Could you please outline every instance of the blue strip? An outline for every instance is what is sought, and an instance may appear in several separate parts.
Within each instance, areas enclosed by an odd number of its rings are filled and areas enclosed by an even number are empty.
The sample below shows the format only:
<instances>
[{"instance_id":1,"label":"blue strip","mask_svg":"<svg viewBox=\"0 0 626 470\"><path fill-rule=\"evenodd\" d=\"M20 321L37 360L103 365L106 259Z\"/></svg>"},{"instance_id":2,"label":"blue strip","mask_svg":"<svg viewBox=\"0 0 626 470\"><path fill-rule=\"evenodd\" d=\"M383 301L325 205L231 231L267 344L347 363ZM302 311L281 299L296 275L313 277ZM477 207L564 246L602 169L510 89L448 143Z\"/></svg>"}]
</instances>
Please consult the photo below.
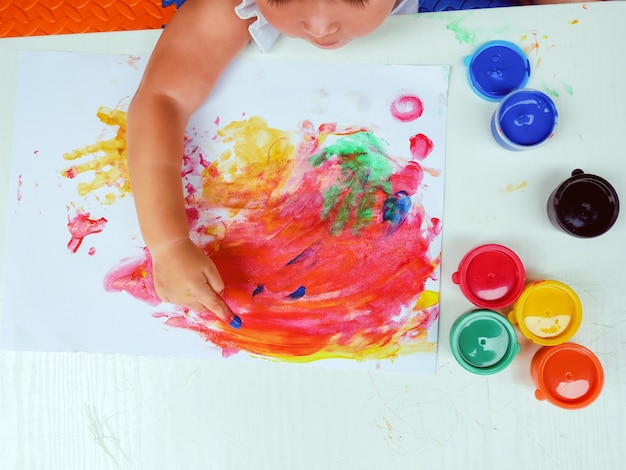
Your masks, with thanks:
<instances>
[{"instance_id":1,"label":"blue strip","mask_svg":"<svg viewBox=\"0 0 626 470\"><path fill-rule=\"evenodd\" d=\"M162 0L162 7L165 8L172 5L176 5L177 8L181 8L179 7L186 1L184 0Z\"/></svg>"}]
</instances>

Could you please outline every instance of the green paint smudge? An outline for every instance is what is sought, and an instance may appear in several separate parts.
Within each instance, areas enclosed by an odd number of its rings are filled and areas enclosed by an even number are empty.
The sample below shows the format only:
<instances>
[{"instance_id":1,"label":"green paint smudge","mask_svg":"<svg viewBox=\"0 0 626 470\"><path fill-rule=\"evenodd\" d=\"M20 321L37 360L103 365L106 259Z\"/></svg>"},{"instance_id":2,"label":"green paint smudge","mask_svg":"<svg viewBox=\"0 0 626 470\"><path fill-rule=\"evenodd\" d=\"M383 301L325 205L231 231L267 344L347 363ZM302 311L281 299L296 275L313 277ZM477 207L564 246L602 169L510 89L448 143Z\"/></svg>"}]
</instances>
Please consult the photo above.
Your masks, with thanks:
<instances>
[{"instance_id":1,"label":"green paint smudge","mask_svg":"<svg viewBox=\"0 0 626 470\"><path fill-rule=\"evenodd\" d=\"M476 41L476 32L465 27L461 23L466 18L459 18L446 25L446 29L454 32L455 37L460 44L467 43L465 44L475 45Z\"/></svg>"},{"instance_id":2,"label":"green paint smudge","mask_svg":"<svg viewBox=\"0 0 626 470\"><path fill-rule=\"evenodd\" d=\"M568 95L573 95L573 88L563 80L561 78L561 83L566 93L570 94Z\"/></svg>"},{"instance_id":3,"label":"green paint smudge","mask_svg":"<svg viewBox=\"0 0 626 470\"><path fill-rule=\"evenodd\" d=\"M350 231L355 235L372 220L378 192L382 192L386 198L391 195L392 188L389 179L393 172L393 166L384 152L384 146L380 139L370 132L358 132L339 139L333 144L326 147L322 152L311 157L310 162L314 167L318 167L332 159L336 159L340 167L340 172L336 181L324 194L324 200L321 215L322 220L330 220L334 213L330 229L331 235L339 235L346 228L354 212L354 222Z\"/></svg>"},{"instance_id":4,"label":"green paint smudge","mask_svg":"<svg viewBox=\"0 0 626 470\"><path fill-rule=\"evenodd\" d=\"M555 97L559 97L559 92L546 86L547 85L543 85L543 89L546 93Z\"/></svg>"},{"instance_id":5,"label":"green paint smudge","mask_svg":"<svg viewBox=\"0 0 626 470\"><path fill-rule=\"evenodd\" d=\"M492 39L503 39L503 36L511 32L511 25L506 25L496 28L486 28L478 26L471 28L464 24L467 19L471 17L473 13L471 12L468 14L452 21L446 25L446 29L453 32L456 40L461 44L468 44L475 47L478 43L482 43Z\"/></svg>"}]
</instances>

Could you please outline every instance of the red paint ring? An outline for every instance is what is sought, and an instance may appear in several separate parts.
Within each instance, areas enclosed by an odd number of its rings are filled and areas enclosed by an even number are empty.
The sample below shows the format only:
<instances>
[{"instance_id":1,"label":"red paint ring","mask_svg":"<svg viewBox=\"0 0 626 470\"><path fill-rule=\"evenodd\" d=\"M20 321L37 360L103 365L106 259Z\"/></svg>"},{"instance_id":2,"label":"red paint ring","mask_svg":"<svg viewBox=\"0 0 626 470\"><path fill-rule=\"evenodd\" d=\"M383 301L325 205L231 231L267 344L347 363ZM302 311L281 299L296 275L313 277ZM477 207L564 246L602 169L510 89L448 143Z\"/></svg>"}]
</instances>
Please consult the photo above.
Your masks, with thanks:
<instances>
[{"instance_id":1,"label":"red paint ring","mask_svg":"<svg viewBox=\"0 0 626 470\"><path fill-rule=\"evenodd\" d=\"M421 100L417 96L411 95L403 95L394 100L391 105L391 112L394 118L395 118L402 122L410 122L420 117L423 112L423 105Z\"/></svg>"}]
</instances>

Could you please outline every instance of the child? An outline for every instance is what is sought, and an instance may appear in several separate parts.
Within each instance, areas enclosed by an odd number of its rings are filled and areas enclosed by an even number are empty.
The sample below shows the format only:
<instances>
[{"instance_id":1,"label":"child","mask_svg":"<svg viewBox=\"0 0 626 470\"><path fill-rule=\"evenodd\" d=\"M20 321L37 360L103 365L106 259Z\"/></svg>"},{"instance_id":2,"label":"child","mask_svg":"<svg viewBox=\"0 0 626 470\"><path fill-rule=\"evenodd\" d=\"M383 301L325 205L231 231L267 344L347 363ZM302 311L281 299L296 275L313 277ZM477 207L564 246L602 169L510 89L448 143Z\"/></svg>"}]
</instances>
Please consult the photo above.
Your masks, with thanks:
<instances>
[{"instance_id":1,"label":"child","mask_svg":"<svg viewBox=\"0 0 626 470\"><path fill-rule=\"evenodd\" d=\"M151 56L141 83L129 106L127 128L127 147L128 165L137 213L143 237L152 255L154 281L157 293L162 300L184 306L200 313L209 311L234 328L241 327L241 320L221 298L225 285L215 265L191 240L184 202L181 172L183 137L188 118L205 100L222 73L242 48L252 39L262 51L267 50L279 34L302 38L323 49L339 48L351 40L367 35L381 25L389 14L416 13L418 0L255 0L186 0L164 30Z\"/></svg>"},{"instance_id":2,"label":"child","mask_svg":"<svg viewBox=\"0 0 626 470\"><path fill-rule=\"evenodd\" d=\"M417 13L419 0L186 0L162 33L148 64L142 81L129 107L127 127L127 157L136 208L143 237L152 255L154 280L157 293L162 300L185 306L199 313L209 311L234 328L241 327L241 319L232 312L221 296L225 286L215 264L190 239L183 194L181 171L183 137L188 118L206 99L221 74L239 52L252 38L261 51L267 51L280 34L302 38L323 49L336 49L375 30L391 14ZM502 6L502 2L517 3L521 0L435 0L431 0L431 9L450 9L450 3L462 3L459 8L474 8L482 6ZM556 3L569 0L537 0L543 3ZM429 0L423 0L421 11L428 7Z\"/></svg>"}]
</instances>

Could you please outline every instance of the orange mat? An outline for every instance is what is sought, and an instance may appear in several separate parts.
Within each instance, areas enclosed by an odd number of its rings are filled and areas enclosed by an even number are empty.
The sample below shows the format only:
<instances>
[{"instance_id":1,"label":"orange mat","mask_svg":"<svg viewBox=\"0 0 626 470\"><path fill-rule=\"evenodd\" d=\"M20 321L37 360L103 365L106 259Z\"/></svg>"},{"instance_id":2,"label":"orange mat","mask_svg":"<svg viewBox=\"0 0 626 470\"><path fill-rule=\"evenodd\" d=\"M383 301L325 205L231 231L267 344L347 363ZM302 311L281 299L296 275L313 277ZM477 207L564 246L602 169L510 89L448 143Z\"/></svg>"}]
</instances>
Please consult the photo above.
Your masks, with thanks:
<instances>
[{"instance_id":1,"label":"orange mat","mask_svg":"<svg viewBox=\"0 0 626 470\"><path fill-rule=\"evenodd\" d=\"M163 27L176 11L176 6L182 4L182 1L168 0L0 0L0 37L34 36L41 35L151 29L158 29Z\"/></svg>"}]
</instances>

